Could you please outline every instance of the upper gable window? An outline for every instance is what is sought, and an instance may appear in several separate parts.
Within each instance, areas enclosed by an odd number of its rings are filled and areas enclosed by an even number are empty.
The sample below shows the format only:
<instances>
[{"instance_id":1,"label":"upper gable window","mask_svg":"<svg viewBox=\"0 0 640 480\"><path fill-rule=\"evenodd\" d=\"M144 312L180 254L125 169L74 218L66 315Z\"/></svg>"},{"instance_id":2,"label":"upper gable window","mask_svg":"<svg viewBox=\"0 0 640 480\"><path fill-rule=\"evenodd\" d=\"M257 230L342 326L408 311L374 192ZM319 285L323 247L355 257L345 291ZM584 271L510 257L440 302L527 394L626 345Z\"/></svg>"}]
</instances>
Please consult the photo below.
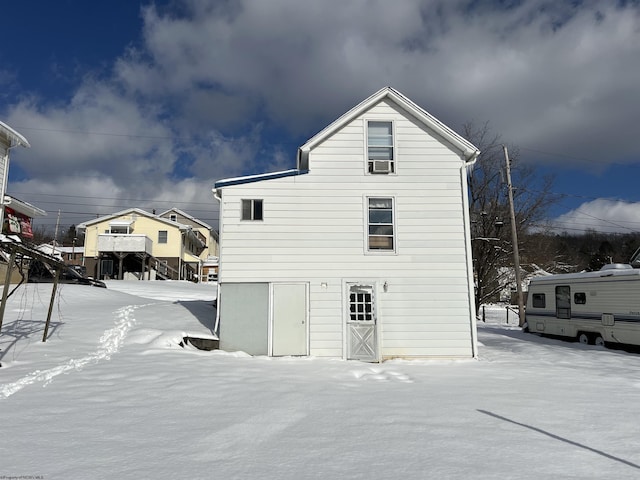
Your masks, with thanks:
<instances>
[{"instance_id":1,"label":"upper gable window","mask_svg":"<svg viewBox=\"0 0 640 480\"><path fill-rule=\"evenodd\" d=\"M242 199L242 205L241 220L263 220L263 199Z\"/></svg>"},{"instance_id":2,"label":"upper gable window","mask_svg":"<svg viewBox=\"0 0 640 480\"><path fill-rule=\"evenodd\" d=\"M393 133L393 124L389 121L367 121L367 141L368 163L368 173L384 174L395 173L395 168L394 146Z\"/></svg>"},{"instance_id":3,"label":"upper gable window","mask_svg":"<svg viewBox=\"0 0 640 480\"><path fill-rule=\"evenodd\" d=\"M170 214L170 220L174 222L177 222L177 215L175 214Z\"/></svg>"}]
</instances>

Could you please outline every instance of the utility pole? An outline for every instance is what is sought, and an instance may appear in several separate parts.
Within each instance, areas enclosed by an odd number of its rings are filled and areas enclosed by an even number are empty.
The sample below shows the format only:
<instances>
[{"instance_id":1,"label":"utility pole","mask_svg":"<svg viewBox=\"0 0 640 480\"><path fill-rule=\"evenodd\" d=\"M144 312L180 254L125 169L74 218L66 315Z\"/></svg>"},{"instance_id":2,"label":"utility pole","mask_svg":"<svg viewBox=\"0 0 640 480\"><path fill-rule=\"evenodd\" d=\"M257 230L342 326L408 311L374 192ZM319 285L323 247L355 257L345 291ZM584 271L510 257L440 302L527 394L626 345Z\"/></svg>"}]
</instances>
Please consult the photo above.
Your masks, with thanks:
<instances>
[{"instance_id":1,"label":"utility pole","mask_svg":"<svg viewBox=\"0 0 640 480\"><path fill-rule=\"evenodd\" d=\"M52 249L52 256L56 257L55 256L56 247L57 241L58 233L60 218L60 211L59 209L56 224Z\"/></svg>"},{"instance_id":2,"label":"utility pole","mask_svg":"<svg viewBox=\"0 0 640 480\"><path fill-rule=\"evenodd\" d=\"M520 262L518 244L517 229L513 197L513 189L511 179L510 162L506 145L503 146L506 164L506 173L508 189L508 195L510 211L512 238L512 242L516 283L519 317L519 326L523 328L525 321L525 312L521 279Z\"/></svg>"}]
</instances>

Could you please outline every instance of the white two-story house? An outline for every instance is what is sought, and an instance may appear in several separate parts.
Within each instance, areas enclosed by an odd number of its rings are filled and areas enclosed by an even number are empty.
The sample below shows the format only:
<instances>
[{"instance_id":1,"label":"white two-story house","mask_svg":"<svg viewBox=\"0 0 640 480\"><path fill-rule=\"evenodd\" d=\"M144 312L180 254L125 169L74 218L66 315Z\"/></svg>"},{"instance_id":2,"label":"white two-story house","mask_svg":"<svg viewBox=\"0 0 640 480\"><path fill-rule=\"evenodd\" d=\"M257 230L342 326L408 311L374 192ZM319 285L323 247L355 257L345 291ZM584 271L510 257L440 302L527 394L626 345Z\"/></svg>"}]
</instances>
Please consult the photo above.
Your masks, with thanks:
<instances>
[{"instance_id":1,"label":"white two-story house","mask_svg":"<svg viewBox=\"0 0 640 480\"><path fill-rule=\"evenodd\" d=\"M376 361L397 357L477 357L477 348L467 190L467 172L479 154L477 148L396 90L385 87L340 117L299 148L296 170L223 180L215 184L214 192L220 203L220 254L218 318L221 350L240 350L257 355L309 355Z\"/></svg>"}]
</instances>

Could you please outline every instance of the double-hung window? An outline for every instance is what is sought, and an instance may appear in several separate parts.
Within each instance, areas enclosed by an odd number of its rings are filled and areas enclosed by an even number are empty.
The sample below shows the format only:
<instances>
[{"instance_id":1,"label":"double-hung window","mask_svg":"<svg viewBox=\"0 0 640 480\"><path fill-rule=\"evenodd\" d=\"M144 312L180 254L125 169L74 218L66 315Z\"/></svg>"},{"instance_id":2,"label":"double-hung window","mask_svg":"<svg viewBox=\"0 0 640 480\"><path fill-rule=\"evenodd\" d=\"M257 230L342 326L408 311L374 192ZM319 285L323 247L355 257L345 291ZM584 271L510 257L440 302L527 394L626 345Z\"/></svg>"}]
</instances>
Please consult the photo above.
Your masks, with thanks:
<instances>
[{"instance_id":1,"label":"double-hung window","mask_svg":"<svg viewBox=\"0 0 640 480\"><path fill-rule=\"evenodd\" d=\"M368 198L368 251L394 251L395 247L394 230L393 198Z\"/></svg>"},{"instance_id":2,"label":"double-hung window","mask_svg":"<svg viewBox=\"0 0 640 480\"><path fill-rule=\"evenodd\" d=\"M241 219L250 221L263 220L263 199L242 199L242 206Z\"/></svg>"},{"instance_id":3,"label":"double-hung window","mask_svg":"<svg viewBox=\"0 0 640 480\"><path fill-rule=\"evenodd\" d=\"M159 232L158 230L158 243L161 244L166 244L168 241L168 231L164 230L160 230Z\"/></svg>"},{"instance_id":4,"label":"double-hung window","mask_svg":"<svg viewBox=\"0 0 640 480\"><path fill-rule=\"evenodd\" d=\"M386 174L395 172L394 140L393 139L393 124L389 121L368 121L367 126L367 139L368 173L379 173Z\"/></svg>"}]
</instances>

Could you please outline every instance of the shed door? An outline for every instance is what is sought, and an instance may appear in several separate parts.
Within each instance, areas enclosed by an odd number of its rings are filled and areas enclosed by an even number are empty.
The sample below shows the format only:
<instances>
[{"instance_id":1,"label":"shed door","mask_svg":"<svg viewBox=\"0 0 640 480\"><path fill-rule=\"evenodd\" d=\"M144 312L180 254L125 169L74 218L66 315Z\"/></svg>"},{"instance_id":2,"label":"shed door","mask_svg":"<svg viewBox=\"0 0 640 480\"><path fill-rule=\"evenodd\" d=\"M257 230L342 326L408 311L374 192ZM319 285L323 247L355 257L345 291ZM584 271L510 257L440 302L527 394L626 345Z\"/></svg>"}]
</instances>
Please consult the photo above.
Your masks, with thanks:
<instances>
[{"instance_id":1,"label":"shed door","mask_svg":"<svg viewBox=\"0 0 640 480\"><path fill-rule=\"evenodd\" d=\"M556 286L555 290L556 302L556 317L564 319L571 319L571 295L569 286Z\"/></svg>"},{"instance_id":2,"label":"shed door","mask_svg":"<svg viewBox=\"0 0 640 480\"><path fill-rule=\"evenodd\" d=\"M377 341L377 324L374 291L374 286L370 285L348 284L347 299L347 358L364 361L374 362L378 362Z\"/></svg>"},{"instance_id":3,"label":"shed door","mask_svg":"<svg viewBox=\"0 0 640 480\"><path fill-rule=\"evenodd\" d=\"M268 355L269 289L269 283L223 283L220 287L220 349L228 351L243 351L251 355Z\"/></svg>"},{"instance_id":4,"label":"shed door","mask_svg":"<svg viewBox=\"0 0 640 480\"><path fill-rule=\"evenodd\" d=\"M303 356L308 354L307 349L307 286L303 284L273 284L273 301L272 306L273 310L272 331L272 356Z\"/></svg>"}]
</instances>

